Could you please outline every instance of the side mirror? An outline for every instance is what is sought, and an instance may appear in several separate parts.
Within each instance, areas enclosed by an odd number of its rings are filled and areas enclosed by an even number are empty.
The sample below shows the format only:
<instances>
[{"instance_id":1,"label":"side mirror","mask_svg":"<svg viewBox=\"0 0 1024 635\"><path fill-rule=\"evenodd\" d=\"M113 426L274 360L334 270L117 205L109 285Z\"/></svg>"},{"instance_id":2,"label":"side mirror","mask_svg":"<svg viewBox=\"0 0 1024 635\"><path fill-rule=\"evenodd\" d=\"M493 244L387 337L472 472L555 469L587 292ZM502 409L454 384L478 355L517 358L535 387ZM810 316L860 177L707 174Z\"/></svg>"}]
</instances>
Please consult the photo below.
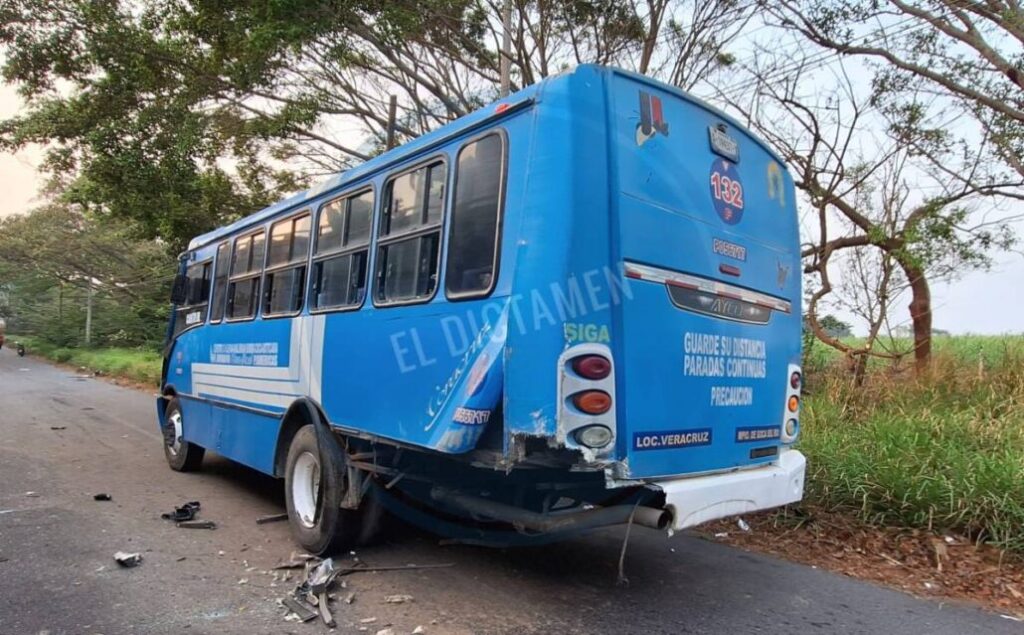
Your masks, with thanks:
<instances>
[{"instance_id":1,"label":"side mirror","mask_svg":"<svg viewBox=\"0 0 1024 635\"><path fill-rule=\"evenodd\" d=\"M180 273L175 276L174 281L172 286L171 299L172 304L180 305L186 302L187 298L187 291L188 281L185 274Z\"/></svg>"}]
</instances>

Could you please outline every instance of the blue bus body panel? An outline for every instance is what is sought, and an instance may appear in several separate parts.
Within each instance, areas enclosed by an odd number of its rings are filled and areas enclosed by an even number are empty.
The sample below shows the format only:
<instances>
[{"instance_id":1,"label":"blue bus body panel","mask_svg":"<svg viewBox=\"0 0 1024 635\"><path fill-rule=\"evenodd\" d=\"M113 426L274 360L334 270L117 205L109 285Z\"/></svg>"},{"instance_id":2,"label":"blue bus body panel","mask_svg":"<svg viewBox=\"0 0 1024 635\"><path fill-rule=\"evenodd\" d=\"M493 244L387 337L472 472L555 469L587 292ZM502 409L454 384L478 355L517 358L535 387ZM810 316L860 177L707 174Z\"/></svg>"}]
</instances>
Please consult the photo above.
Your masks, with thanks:
<instances>
[{"instance_id":1,"label":"blue bus body panel","mask_svg":"<svg viewBox=\"0 0 1024 635\"><path fill-rule=\"evenodd\" d=\"M492 105L248 218L191 241L193 262L213 258L217 243L305 208L315 212L337 194L370 185L376 193L375 230L386 178L396 170L431 157L444 157L450 190L460 146L488 130L500 130L506 139L507 168L498 275L493 293L483 299L449 301L444 291L452 197L447 197L436 295L427 302L398 307L374 307L371 292L359 309L279 318L203 325L184 331L174 344L165 382L182 396L186 439L271 474L282 415L300 397L318 403L330 423L352 433L452 455L474 450L488 425L502 425L506 458L513 464L521 437L557 439L565 406L559 399L559 356L570 347L593 344L608 347L615 365L614 407L607 423L615 428L615 447L606 458L620 466L619 475L636 479L757 465L775 459L763 449L779 445L789 364L800 364L800 285L797 229L792 182L779 160L728 118L670 88L635 76L585 65L508 97L504 104L518 104L500 119ZM748 324L680 309L672 303L666 283L626 277L629 263L725 283L791 303L791 312L773 311L767 324ZM737 144L739 156L730 159L710 150L708 128L721 125ZM741 375L714 374L737 354L721 350L727 340L748 355ZM725 184L729 205L714 198L714 179ZM708 430L706 443L690 442L690 432ZM377 249L371 248L368 266L371 290ZM728 394L729 405L715 404L714 394ZM742 205L730 189L742 186Z\"/></svg>"},{"instance_id":2,"label":"blue bus body panel","mask_svg":"<svg viewBox=\"0 0 1024 635\"><path fill-rule=\"evenodd\" d=\"M800 364L800 266L794 190L789 176L771 153L723 116L666 88L619 73L610 73L610 102L608 128L613 139L613 213L618 223L619 255L623 261L730 285L734 293L756 292L789 303L789 312L773 310L766 324L752 323L681 309L672 302L667 284L643 280L631 280L631 297L621 304L615 346L618 365L627 369L618 376L618 441L633 477L655 477L739 467L776 460L780 438L791 366ZM738 157L728 158L712 150L709 129L720 129L738 146Z\"/></svg>"}]
</instances>

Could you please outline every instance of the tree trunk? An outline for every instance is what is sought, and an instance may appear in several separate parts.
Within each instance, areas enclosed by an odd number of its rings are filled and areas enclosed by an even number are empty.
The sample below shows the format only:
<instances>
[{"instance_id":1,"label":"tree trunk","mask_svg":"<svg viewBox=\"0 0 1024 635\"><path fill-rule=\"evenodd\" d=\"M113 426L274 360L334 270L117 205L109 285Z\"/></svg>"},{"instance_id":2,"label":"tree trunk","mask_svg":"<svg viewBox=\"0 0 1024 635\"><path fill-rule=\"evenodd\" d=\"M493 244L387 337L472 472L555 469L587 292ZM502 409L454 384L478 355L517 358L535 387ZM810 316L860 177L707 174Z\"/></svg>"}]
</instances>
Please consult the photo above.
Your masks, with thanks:
<instances>
[{"instance_id":1,"label":"tree trunk","mask_svg":"<svg viewBox=\"0 0 1024 635\"><path fill-rule=\"evenodd\" d=\"M909 308L912 321L914 344L915 372L919 375L926 371L931 361L931 347L932 325L931 296L930 287L923 271L917 266L900 262L908 280L912 295L912 299Z\"/></svg>"}]
</instances>

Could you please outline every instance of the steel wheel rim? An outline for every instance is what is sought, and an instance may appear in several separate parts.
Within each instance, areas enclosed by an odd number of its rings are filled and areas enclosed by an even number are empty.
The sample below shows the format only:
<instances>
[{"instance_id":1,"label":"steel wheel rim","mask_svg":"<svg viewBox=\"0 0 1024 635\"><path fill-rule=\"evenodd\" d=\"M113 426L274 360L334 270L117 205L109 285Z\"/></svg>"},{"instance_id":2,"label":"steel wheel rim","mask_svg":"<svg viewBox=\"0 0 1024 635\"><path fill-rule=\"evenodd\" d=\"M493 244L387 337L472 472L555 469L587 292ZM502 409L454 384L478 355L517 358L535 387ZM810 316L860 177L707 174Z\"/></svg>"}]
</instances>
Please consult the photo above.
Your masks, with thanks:
<instances>
[{"instance_id":1,"label":"steel wheel rim","mask_svg":"<svg viewBox=\"0 0 1024 635\"><path fill-rule=\"evenodd\" d=\"M293 508L298 521L304 528L313 528L316 523L320 486L320 466L318 458L312 452L303 452L296 460L292 470L291 489Z\"/></svg>"},{"instance_id":2,"label":"steel wheel rim","mask_svg":"<svg viewBox=\"0 0 1024 635\"><path fill-rule=\"evenodd\" d=\"M174 436L165 439L169 452L174 456L178 455L181 449L182 442L183 428L182 416L180 411L175 410L168 418L168 431Z\"/></svg>"}]
</instances>

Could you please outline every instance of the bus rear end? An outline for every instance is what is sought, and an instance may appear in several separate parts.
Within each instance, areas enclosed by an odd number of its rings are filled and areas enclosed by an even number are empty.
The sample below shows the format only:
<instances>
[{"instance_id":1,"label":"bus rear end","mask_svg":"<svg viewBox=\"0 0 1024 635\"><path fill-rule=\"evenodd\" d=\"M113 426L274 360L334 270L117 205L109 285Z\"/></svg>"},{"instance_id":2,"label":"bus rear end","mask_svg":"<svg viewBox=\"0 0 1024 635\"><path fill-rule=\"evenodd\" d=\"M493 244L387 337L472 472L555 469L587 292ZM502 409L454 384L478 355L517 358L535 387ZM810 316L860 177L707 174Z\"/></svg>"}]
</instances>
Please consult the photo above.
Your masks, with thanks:
<instances>
[{"instance_id":1,"label":"bus rear end","mask_svg":"<svg viewBox=\"0 0 1024 635\"><path fill-rule=\"evenodd\" d=\"M800 499L803 491L804 458L789 447L799 434L801 328L800 311L801 284L798 228L792 181L779 159L730 118L683 94L643 78L613 71L608 74L613 229L613 259L621 263L630 293L615 309L616 454L625 460L627 478L656 482L665 492L677 529L733 513L776 506Z\"/></svg>"}]
</instances>

